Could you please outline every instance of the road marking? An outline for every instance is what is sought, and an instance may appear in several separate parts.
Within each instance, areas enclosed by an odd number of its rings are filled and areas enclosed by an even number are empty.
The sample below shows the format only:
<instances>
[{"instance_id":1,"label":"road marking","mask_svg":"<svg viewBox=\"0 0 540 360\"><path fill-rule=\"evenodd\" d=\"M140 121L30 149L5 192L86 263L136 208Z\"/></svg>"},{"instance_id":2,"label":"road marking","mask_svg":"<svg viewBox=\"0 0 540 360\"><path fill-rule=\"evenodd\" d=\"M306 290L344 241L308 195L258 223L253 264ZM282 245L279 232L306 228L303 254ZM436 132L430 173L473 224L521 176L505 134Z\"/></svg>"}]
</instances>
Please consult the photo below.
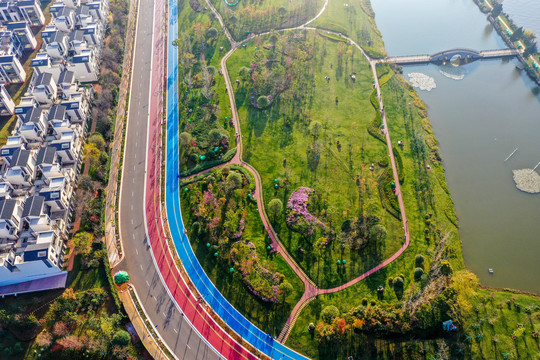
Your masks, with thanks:
<instances>
[{"instance_id":1,"label":"road marking","mask_svg":"<svg viewBox=\"0 0 540 360\"><path fill-rule=\"evenodd\" d=\"M167 317L165 313L163 311L162 313L165 318Z\"/></svg>"},{"instance_id":2,"label":"road marking","mask_svg":"<svg viewBox=\"0 0 540 360\"><path fill-rule=\"evenodd\" d=\"M191 347L190 346L186 344L186 347L191 350Z\"/></svg>"},{"instance_id":3,"label":"road marking","mask_svg":"<svg viewBox=\"0 0 540 360\"><path fill-rule=\"evenodd\" d=\"M136 254L139 255L138 250L137 248L136 250Z\"/></svg>"},{"instance_id":4,"label":"road marking","mask_svg":"<svg viewBox=\"0 0 540 360\"><path fill-rule=\"evenodd\" d=\"M134 223L132 218L131 221L132 226Z\"/></svg>"},{"instance_id":5,"label":"road marking","mask_svg":"<svg viewBox=\"0 0 540 360\"><path fill-rule=\"evenodd\" d=\"M131 211L133 211L133 203L130 208L131 208Z\"/></svg>"},{"instance_id":6,"label":"road marking","mask_svg":"<svg viewBox=\"0 0 540 360\"><path fill-rule=\"evenodd\" d=\"M177 329L173 328L174 332L178 334L178 333Z\"/></svg>"},{"instance_id":7,"label":"road marking","mask_svg":"<svg viewBox=\"0 0 540 360\"><path fill-rule=\"evenodd\" d=\"M144 271L142 264L140 264L141 271L142 269Z\"/></svg>"},{"instance_id":8,"label":"road marking","mask_svg":"<svg viewBox=\"0 0 540 360\"><path fill-rule=\"evenodd\" d=\"M146 281L147 284L150 288L150 285L147 279Z\"/></svg>"}]
</instances>

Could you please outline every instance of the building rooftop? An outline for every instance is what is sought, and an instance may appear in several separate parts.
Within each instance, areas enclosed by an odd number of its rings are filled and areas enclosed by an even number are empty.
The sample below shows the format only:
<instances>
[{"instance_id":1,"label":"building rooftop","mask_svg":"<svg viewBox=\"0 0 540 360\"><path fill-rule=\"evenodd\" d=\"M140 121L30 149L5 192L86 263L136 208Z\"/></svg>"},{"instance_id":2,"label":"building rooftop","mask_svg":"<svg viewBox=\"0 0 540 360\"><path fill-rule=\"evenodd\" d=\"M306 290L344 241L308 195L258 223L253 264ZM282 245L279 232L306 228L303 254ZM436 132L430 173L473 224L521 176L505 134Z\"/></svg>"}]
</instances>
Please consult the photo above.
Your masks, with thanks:
<instances>
[{"instance_id":1,"label":"building rooftop","mask_svg":"<svg viewBox=\"0 0 540 360\"><path fill-rule=\"evenodd\" d=\"M26 166L30 157L31 151L27 150L16 149L13 153L10 163L11 167L19 166L23 167Z\"/></svg>"},{"instance_id":2,"label":"building rooftop","mask_svg":"<svg viewBox=\"0 0 540 360\"><path fill-rule=\"evenodd\" d=\"M13 214L13 212L17 203L17 201L13 199L0 199L0 219L5 220L10 220Z\"/></svg>"},{"instance_id":3,"label":"building rooftop","mask_svg":"<svg viewBox=\"0 0 540 360\"><path fill-rule=\"evenodd\" d=\"M31 196L26 199L23 209L22 217L33 216L40 216L42 211L45 198L41 196Z\"/></svg>"}]
</instances>

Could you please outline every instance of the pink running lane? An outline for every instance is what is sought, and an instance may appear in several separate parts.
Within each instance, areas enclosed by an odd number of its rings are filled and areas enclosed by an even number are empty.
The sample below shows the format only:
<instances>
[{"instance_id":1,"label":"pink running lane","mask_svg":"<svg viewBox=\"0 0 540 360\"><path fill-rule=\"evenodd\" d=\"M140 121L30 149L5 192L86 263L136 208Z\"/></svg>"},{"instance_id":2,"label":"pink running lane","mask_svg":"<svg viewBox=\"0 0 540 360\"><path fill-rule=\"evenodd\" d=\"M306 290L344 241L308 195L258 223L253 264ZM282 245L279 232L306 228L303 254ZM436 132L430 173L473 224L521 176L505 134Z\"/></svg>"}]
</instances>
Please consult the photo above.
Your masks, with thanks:
<instances>
[{"instance_id":1,"label":"pink running lane","mask_svg":"<svg viewBox=\"0 0 540 360\"><path fill-rule=\"evenodd\" d=\"M167 237L165 232L161 210L161 185L160 178L162 161L161 156L161 124L163 105L163 88L165 84L164 66L165 62L164 56L166 45L166 38L164 34L165 5L163 0L155 2L154 42L153 46L157 51L153 51L150 103L150 113L148 131L148 155L146 167L147 172L145 200L147 229L149 241L159 270L170 293L185 316L203 337L223 356L227 359L258 359L221 328L194 295L178 270L167 243Z\"/></svg>"}]
</instances>

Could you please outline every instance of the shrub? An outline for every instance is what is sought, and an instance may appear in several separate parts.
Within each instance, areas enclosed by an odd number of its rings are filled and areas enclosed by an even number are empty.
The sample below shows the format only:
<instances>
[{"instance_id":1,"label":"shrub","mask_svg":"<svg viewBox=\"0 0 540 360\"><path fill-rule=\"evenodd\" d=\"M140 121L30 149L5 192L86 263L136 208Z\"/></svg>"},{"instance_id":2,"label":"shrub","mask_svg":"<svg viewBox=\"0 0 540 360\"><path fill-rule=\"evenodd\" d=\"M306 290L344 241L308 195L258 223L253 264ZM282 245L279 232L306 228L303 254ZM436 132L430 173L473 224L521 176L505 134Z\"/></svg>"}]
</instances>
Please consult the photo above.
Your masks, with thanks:
<instances>
[{"instance_id":1,"label":"shrub","mask_svg":"<svg viewBox=\"0 0 540 360\"><path fill-rule=\"evenodd\" d=\"M368 299L364 297L362 300L362 305L366 306L368 303Z\"/></svg>"},{"instance_id":2,"label":"shrub","mask_svg":"<svg viewBox=\"0 0 540 360\"><path fill-rule=\"evenodd\" d=\"M423 255L419 254L415 256L415 266L418 268L422 268L424 267L424 263L425 259Z\"/></svg>"},{"instance_id":3,"label":"shrub","mask_svg":"<svg viewBox=\"0 0 540 360\"><path fill-rule=\"evenodd\" d=\"M129 344L131 340L131 336L130 335L127 331L123 330L118 330L114 335L112 340L113 344L119 345L121 346L125 346Z\"/></svg>"},{"instance_id":4,"label":"shrub","mask_svg":"<svg viewBox=\"0 0 540 360\"><path fill-rule=\"evenodd\" d=\"M393 284L394 288L403 288L404 284L404 281L402 277L398 276L393 279Z\"/></svg>"},{"instance_id":5,"label":"shrub","mask_svg":"<svg viewBox=\"0 0 540 360\"><path fill-rule=\"evenodd\" d=\"M378 165L381 167L387 167L389 164L388 158L386 157L381 158L378 162Z\"/></svg>"},{"instance_id":6,"label":"shrub","mask_svg":"<svg viewBox=\"0 0 540 360\"><path fill-rule=\"evenodd\" d=\"M262 95L264 96L260 96L257 100L257 106L261 109L263 109L269 106L270 102L268 98L269 97Z\"/></svg>"},{"instance_id":7,"label":"shrub","mask_svg":"<svg viewBox=\"0 0 540 360\"><path fill-rule=\"evenodd\" d=\"M376 304L376 300L372 299L370 302L371 306L375 306Z\"/></svg>"},{"instance_id":8,"label":"shrub","mask_svg":"<svg viewBox=\"0 0 540 360\"><path fill-rule=\"evenodd\" d=\"M387 281L389 286L393 286L393 278L391 277L389 277Z\"/></svg>"},{"instance_id":9,"label":"shrub","mask_svg":"<svg viewBox=\"0 0 540 360\"><path fill-rule=\"evenodd\" d=\"M14 344L13 353L16 354L20 354L23 350L23 349L20 343L18 342Z\"/></svg>"},{"instance_id":10,"label":"shrub","mask_svg":"<svg viewBox=\"0 0 540 360\"><path fill-rule=\"evenodd\" d=\"M414 269L414 277L416 281L420 280L424 273L424 270L422 268L418 267Z\"/></svg>"},{"instance_id":11,"label":"shrub","mask_svg":"<svg viewBox=\"0 0 540 360\"><path fill-rule=\"evenodd\" d=\"M321 311L320 315L323 321L329 324L331 324L334 318L339 317L340 313L337 307L332 305L326 307Z\"/></svg>"}]
</instances>

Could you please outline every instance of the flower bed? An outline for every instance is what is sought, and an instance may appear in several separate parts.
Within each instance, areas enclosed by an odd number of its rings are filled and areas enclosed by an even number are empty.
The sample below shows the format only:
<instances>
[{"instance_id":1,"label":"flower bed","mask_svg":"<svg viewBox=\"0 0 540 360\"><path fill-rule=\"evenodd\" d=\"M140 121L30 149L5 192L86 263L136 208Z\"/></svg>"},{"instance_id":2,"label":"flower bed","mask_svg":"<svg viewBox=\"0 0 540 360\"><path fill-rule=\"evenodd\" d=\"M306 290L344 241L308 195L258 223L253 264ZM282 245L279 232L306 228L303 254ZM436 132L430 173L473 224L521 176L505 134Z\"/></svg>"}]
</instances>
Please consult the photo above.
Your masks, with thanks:
<instances>
[{"instance_id":1,"label":"flower bed","mask_svg":"<svg viewBox=\"0 0 540 360\"><path fill-rule=\"evenodd\" d=\"M305 233L309 235L313 235L317 227L318 227L324 230L326 229L325 225L308 211L309 196L314 193L313 189L306 187L301 187L292 193L288 201L287 206L288 213L287 224L291 230L301 233Z\"/></svg>"},{"instance_id":2,"label":"flower bed","mask_svg":"<svg viewBox=\"0 0 540 360\"><path fill-rule=\"evenodd\" d=\"M273 303L277 302L278 290L278 286L282 277L280 273L276 272L272 272L263 266L259 260L256 252L256 248L254 244L250 242L236 242L231 248L230 257L234 264L238 269L242 280L250 292L264 302Z\"/></svg>"}]
</instances>

